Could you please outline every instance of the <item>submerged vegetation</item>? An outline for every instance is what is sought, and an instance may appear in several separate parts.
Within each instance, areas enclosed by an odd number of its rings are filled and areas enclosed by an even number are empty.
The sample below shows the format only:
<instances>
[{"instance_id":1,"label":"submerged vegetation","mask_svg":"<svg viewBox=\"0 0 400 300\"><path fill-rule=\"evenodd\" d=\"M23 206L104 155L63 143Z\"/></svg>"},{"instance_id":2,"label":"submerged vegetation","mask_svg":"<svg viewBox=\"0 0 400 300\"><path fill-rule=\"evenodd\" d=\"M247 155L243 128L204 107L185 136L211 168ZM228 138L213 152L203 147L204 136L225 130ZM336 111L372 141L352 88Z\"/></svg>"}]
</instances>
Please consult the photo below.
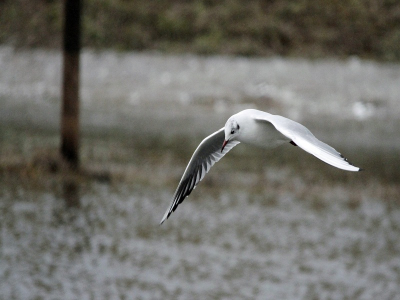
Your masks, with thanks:
<instances>
[{"instance_id":1,"label":"submerged vegetation","mask_svg":"<svg viewBox=\"0 0 400 300\"><path fill-rule=\"evenodd\" d=\"M212 1L199 0L190 2L166 0L160 1L84 0L83 43L85 47L125 50L155 50L169 52L191 52L203 54L228 54L253 56L279 54L311 57L352 55L387 60L400 60L400 2L393 0L334 1L326 0L318 1L306 0L290 1L234 0ZM62 2L51 0L43 1L7 0L0 2L0 42L22 47L60 47L61 26Z\"/></svg>"}]
</instances>

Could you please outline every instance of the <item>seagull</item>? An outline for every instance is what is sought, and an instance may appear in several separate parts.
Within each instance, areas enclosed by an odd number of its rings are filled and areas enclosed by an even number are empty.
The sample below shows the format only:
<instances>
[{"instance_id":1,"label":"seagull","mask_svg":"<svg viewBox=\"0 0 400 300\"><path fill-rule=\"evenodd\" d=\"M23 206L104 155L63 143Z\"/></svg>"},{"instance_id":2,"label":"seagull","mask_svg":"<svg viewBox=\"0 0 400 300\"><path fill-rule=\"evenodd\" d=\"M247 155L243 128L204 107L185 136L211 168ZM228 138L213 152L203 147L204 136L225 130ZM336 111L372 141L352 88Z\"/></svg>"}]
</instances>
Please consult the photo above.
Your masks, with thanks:
<instances>
[{"instance_id":1,"label":"seagull","mask_svg":"<svg viewBox=\"0 0 400 300\"><path fill-rule=\"evenodd\" d=\"M351 164L346 158L333 148L317 139L306 127L294 121L284 117L253 109L246 109L230 117L227 121L224 127L205 138L199 145L193 154L186 168L175 192L171 203L164 215L160 223L161 224L165 221L184 199L189 196L192 191L216 162L217 162L234 147L240 143L248 144L264 148L272 148L289 143L302 149L318 158L326 163L343 170L356 172L363 170Z\"/></svg>"}]
</instances>

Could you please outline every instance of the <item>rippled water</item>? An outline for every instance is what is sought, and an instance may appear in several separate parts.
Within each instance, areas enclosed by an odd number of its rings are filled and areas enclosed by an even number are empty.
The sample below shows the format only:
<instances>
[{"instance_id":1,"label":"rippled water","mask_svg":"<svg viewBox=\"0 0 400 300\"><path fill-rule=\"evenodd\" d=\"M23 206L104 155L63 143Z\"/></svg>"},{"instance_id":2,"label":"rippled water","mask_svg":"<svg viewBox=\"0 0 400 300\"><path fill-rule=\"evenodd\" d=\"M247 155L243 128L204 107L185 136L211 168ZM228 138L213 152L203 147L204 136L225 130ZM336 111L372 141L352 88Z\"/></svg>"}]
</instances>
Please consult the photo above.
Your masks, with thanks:
<instances>
[{"instance_id":1,"label":"rippled water","mask_svg":"<svg viewBox=\"0 0 400 300\"><path fill-rule=\"evenodd\" d=\"M394 201L386 202L362 192L354 198L346 185L323 186L319 192L325 193L311 199L307 197L306 186L298 179L289 179L289 189L268 187L257 193L246 190L230 190L230 184L220 184L221 189L199 188L162 227L157 225L168 203L171 190L134 184L111 185L98 183L91 184L80 191L79 206L69 207L57 189L38 193L22 187L1 187L1 232L0 293L4 299L162 299L394 299L399 296L400 204ZM303 190L304 196L300 198L295 195L298 190Z\"/></svg>"},{"instance_id":2,"label":"rippled water","mask_svg":"<svg viewBox=\"0 0 400 300\"><path fill-rule=\"evenodd\" d=\"M0 79L0 299L396 299L400 297L400 197L398 149L400 140L397 134L400 67L356 60L308 62L304 60L228 58L224 57L202 58L193 56L171 57L154 54L85 53L83 59L82 99L83 115L82 163L85 168L101 174L94 179L84 176L73 178L46 165L48 153L53 154L58 145L59 54L44 51L14 52L9 47L0 50ZM306 123L320 136L327 138L353 161L368 170L360 173L349 173L331 168L291 145L266 152L244 146L238 147L214 167L195 191L162 226L157 225L170 202L171 196L193 150L204 135L222 126L228 114L249 106L280 113Z\"/></svg>"}]
</instances>

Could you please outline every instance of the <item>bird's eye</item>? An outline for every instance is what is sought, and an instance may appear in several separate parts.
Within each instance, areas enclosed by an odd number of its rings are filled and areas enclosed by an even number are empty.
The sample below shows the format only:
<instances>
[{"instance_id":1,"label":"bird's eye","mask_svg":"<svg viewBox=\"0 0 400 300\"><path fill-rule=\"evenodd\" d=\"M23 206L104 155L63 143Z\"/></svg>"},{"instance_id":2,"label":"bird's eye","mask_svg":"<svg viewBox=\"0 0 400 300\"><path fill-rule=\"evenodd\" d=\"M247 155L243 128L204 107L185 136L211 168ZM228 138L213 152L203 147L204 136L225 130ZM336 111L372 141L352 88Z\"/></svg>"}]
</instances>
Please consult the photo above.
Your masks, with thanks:
<instances>
[{"instance_id":1,"label":"bird's eye","mask_svg":"<svg viewBox=\"0 0 400 300\"><path fill-rule=\"evenodd\" d=\"M235 133L234 130L231 130L231 134L234 134Z\"/></svg>"}]
</instances>

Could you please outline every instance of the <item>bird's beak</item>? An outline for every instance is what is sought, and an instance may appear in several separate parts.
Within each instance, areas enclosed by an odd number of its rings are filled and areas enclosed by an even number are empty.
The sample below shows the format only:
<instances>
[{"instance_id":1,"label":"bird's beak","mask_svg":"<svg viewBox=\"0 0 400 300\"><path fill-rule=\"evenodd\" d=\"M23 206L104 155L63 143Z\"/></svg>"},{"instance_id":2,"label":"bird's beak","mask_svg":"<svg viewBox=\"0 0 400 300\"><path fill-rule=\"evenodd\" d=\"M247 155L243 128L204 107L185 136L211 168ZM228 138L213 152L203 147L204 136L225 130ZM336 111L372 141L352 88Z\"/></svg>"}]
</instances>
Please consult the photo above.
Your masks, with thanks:
<instances>
[{"instance_id":1,"label":"bird's beak","mask_svg":"<svg viewBox=\"0 0 400 300\"><path fill-rule=\"evenodd\" d=\"M222 143L221 154L223 150L229 141L230 140L224 140L223 145Z\"/></svg>"}]
</instances>

